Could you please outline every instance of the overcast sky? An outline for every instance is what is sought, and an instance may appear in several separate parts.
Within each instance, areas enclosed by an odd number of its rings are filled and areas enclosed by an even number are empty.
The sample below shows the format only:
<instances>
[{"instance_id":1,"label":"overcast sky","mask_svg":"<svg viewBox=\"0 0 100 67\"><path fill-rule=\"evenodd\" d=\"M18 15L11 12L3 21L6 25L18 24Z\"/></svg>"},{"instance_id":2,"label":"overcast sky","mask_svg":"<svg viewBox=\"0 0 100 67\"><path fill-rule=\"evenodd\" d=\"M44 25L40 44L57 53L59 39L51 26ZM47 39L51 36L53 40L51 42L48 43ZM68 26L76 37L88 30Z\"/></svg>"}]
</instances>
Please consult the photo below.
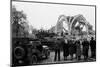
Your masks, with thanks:
<instances>
[{"instance_id":1,"label":"overcast sky","mask_svg":"<svg viewBox=\"0 0 100 67\"><path fill-rule=\"evenodd\" d=\"M22 2L12 2L12 5L16 5L14 6L18 9L16 10L23 10L23 12L27 15L27 19L30 23L30 25L31 23L33 27L38 29L42 28L44 29L48 29L52 26L56 25L57 21L59 16L63 14L64 15L69 16L73 16L78 14L82 14L91 25L93 25L93 29L95 30L95 7L83 6L66 5L52 4L37 3Z\"/></svg>"}]
</instances>

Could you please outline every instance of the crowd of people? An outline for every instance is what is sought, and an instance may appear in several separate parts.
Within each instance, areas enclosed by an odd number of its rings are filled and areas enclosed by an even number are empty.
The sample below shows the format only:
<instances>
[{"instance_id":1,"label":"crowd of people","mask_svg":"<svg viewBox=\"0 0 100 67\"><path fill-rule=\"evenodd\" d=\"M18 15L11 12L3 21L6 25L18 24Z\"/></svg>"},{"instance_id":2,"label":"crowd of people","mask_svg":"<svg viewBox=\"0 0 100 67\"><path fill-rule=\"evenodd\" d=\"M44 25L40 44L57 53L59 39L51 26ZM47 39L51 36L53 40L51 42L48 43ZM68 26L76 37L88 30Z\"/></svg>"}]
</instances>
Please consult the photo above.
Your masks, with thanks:
<instances>
[{"instance_id":1,"label":"crowd of people","mask_svg":"<svg viewBox=\"0 0 100 67\"><path fill-rule=\"evenodd\" d=\"M55 40L55 54L54 61L58 60L58 61L62 60L60 58L60 53L62 49L63 53L64 60L69 60L66 58L70 55L71 56L71 60L73 60L73 56L76 55L76 57L74 57L78 60L82 60L81 59L82 54L84 56L84 60L88 60L90 58L96 59L96 42L94 38L92 36L90 40L87 40L87 38L80 40L82 39L77 40L73 40L69 39L71 40L65 39L59 39L59 38ZM88 52L90 47L91 51L91 57L89 57Z\"/></svg>"}]
</instances>

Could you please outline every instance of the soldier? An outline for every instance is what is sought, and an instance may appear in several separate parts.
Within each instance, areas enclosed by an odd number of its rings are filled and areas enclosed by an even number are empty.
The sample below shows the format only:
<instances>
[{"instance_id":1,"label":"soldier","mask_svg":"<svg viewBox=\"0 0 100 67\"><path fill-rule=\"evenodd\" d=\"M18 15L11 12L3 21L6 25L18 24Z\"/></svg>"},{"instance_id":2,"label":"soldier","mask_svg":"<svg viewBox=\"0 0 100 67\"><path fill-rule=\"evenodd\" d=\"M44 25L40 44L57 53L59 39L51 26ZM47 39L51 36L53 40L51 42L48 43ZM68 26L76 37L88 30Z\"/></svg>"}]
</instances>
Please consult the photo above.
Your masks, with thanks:
<instances>
[{"instance_id":1,"label":"soldier","mask_svg":"<svg viewBox=\"0 0 100 67\"><path fill-rule=\"evenodd\" d=\"M59 39L58 39L56 40L55 41L55 54L54 61L56 61L57 60L57 56L58 54L58 61L60 61L60 45L61 43Z\"/></svg>"},{"instance_id":2,"label":"soldier","mask_svg":"<svg viewBox=\"0 0 100 67\"><path fill-rule=\"evenodd\" d=\"M92 37L90 41L90 46L92 55L91 58L96 58L96 42L93 37Z\"/></svg>"},{"instance_id":3,"label":"soldier","mask_svg":"<svg viewBox=\"0 0 100 67\"><path fill-rule=\"evenodd\" d=\"M68 43L67 39L65 39L62 44L63 44L63 52L64 60L67 60L67 56L69 55L69 48L68 50L69 46L68 48Z\"/></svg>"},{"instance_id":4,"label":"soldier","mask_svg":"<svg viewBox=\"0 0 100 67\"><path fill-rule=\"evenodd\" d=\"M87 39L83 39L85 40L82 42L83 47L83 51L84 59L87 60L88 59L88 55L89 45L89 41L88 43Z\"/></svg>"}]
</instances>

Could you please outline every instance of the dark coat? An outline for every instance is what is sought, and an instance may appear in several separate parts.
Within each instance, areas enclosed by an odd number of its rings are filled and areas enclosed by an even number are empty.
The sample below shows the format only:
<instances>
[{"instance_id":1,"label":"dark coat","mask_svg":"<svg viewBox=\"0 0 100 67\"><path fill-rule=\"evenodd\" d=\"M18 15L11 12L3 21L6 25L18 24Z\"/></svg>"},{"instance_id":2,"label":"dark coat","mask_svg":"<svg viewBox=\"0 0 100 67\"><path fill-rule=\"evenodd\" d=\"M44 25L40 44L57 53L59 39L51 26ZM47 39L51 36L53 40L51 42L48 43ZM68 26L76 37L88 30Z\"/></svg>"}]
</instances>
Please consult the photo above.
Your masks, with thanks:
<instances>
[{"instance_id":1,"label":"dark coat","mask_svg":"<svg viewBox=\"0 0 100 67\"><path fill-rule=\"evenodd\" d=\"M76 51L74 43L71 41L69 41L69 52L71 55L75 53Z\"/></svg>"},{"instance_id":2,"label":"dark coat","mask_svg":"<svg viewBox=\"0 0 100 67\"><path fill-rule=\"evenodd\" d=\"M81 48L80 44L81 46L80 41L76 41L76 45L77 49L76 52L77 56L81 56Z\"/></svg>"},{"instance_id":3,"label":"dark coat","mask_svg":"<svg viewBox=\"0 0 100 67\"><path fill-rule=\"evenodd\" d=\"M96 50L96 41L94 40L90 40L90 44L91 50Z\"/></svg>"},{"instance_id":4,"label":"dark coat","mask_svg":"<svg viewBox=\"0 0 100 67\"><path fill-rule=\"evenodd\" d=\"M89 44L89 42L88 41L84 41L82 42L83 48L83 55L84 55L88 56Z\"/></svg>"},{"instance_id":5,"label":"dark coat","mask_svg":"<svg viewBox=\"0 0 100 67\"><path fill-rule=\"evenodd\" d=\"M63 54L64 56L68 56L69 54L69 48L68 43L62 42L63 46Z\"/></svg>"}]
</instances>

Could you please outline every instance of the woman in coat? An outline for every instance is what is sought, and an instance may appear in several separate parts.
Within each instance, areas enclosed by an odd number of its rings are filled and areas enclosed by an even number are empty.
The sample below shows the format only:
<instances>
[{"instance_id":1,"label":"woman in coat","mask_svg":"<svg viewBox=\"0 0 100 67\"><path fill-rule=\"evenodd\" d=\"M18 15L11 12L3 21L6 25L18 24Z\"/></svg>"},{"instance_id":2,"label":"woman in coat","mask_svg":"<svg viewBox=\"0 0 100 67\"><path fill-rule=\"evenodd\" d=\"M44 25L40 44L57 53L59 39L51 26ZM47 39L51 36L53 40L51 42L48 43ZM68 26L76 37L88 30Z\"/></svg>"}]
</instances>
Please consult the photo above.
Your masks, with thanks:
<instances>
[{"instance_id":1,"label":"woman in coat","mask_svg":"<svg viewBox=\"0 0 100 67\"><path fill-rule=\"evenodd\" d=\"M77 59L80 60L81 58L81 45L79 40L77 41L76 42L77 49L76 53Z\"/></svg>"}]
</instances>

